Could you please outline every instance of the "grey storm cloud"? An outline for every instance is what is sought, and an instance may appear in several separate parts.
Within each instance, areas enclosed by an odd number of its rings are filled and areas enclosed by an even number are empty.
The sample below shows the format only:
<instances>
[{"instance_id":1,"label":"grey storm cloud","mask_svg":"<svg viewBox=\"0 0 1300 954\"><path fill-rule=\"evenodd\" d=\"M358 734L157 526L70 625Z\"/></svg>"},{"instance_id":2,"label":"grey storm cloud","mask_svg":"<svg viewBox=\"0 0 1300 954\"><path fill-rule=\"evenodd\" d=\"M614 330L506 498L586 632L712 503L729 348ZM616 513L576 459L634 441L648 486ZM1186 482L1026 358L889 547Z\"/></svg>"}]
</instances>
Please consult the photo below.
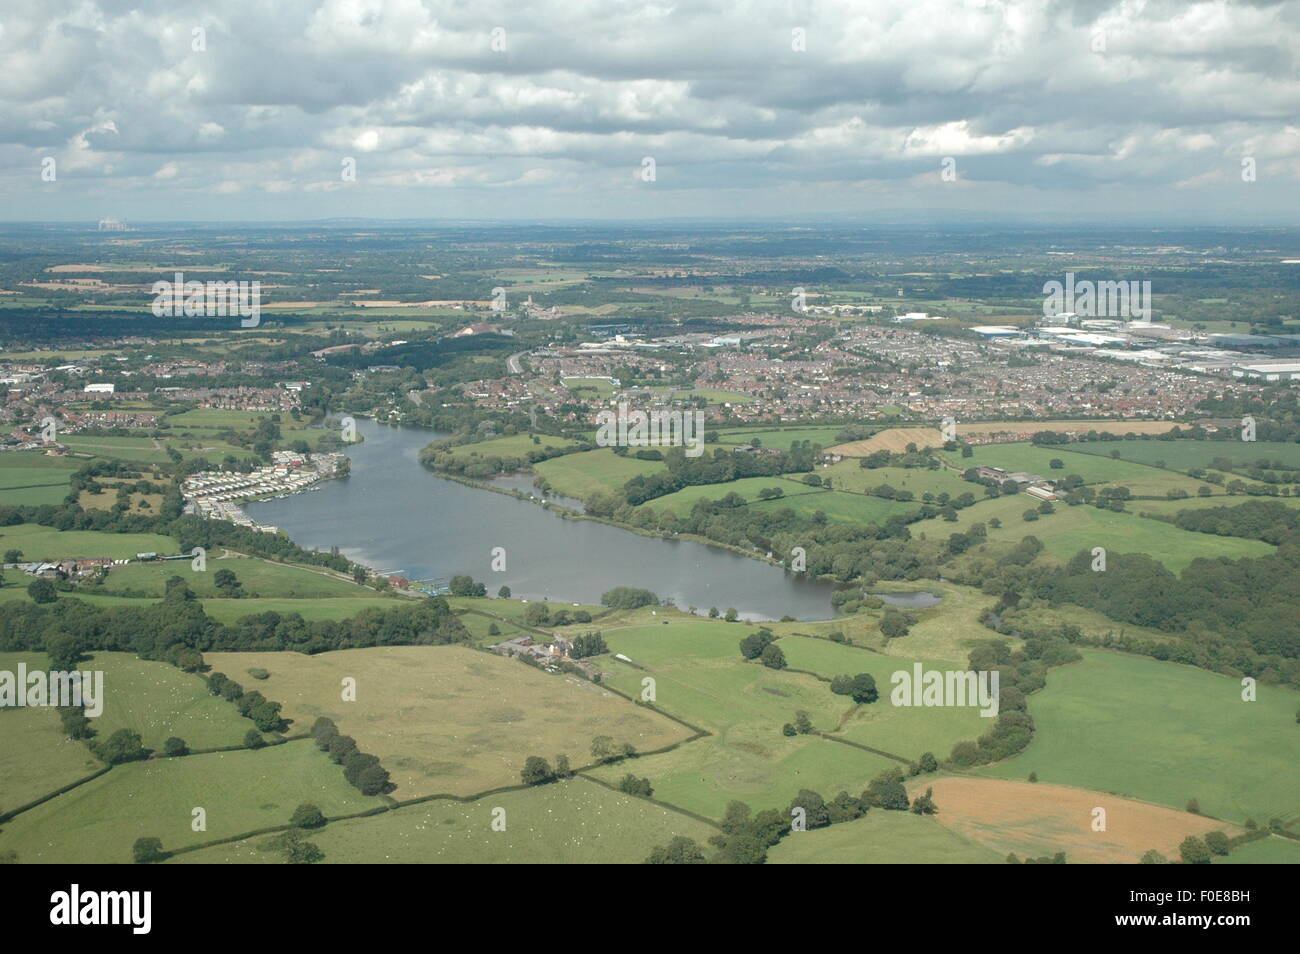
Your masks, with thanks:
<instances>
[{"instance_id":1,"label":"grey storm cloud","mask_svg":"<svg viewBox=\"0 0 1300 954\"><path fill-rule=\"evenodd\" d=\"M811 0L807 2L554 0L520 3L441 0L238 0L219 2L98 0L0 1L0 193L10 219L85 219L108 215L149 219L431 215L493 217L718 215L921 210L997 216L1032 209L1050 215L1173 214L1275 221L1300 205L1300 2L1186 2L1182 0ZM656 161L653 182L640 175L645 156ZM47 157L57 164L53 182L40 178ZM1254 161L1255 181L1241 177L1243 158ZM355 162L355 182L340 176L345 159Z\"/></svg>"}]
</instances>

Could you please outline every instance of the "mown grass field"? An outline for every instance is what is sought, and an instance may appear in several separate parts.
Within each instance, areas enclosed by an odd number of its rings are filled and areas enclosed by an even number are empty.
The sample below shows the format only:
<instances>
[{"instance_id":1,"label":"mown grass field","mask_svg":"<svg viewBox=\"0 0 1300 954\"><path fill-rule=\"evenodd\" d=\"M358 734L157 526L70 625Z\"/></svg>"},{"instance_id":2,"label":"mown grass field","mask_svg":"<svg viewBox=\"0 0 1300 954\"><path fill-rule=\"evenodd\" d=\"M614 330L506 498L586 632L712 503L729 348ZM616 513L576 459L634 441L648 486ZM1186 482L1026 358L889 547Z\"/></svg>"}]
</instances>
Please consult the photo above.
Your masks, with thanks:
<instances>
[{"instance_id":1,"label":"mown grass field","mask_svg":"<svg viewBox=\"0 0 1300 954\"><path fill-rule=\"evenodd\" d=\"M19 807L103 768L102 764L83 743L68 739L63 729L57 710L49 707L0 707L0 813ZM49 669L49 659L42 653L0 653L0 670L15 673L20 662L30 669Z\"/></svg>"},{"instance_id":2,"label":"mown grass field","mask_svg":"<svg viewBox=\"0 0 1300 954\"><path fill-rule=\"evenodd\" d=\"M768 853L767 864L1004 864L1004 859L995 852L945 827L934 817L924 817L905 812L874 809L858 820L809 831L790 834Z\"/></svg>"},{"instance_id":3,"label":"mown grass field","mask_svg":"<svg viewBox=\"0 0 1300 954\"><path fill-rule=\"evenodd\" d=\"M782 807L802 788L814 788L829 798L843 790L860 793L871 779L895 762L874 754L814 736L785 737L780 730L801 709L808 711L816 728L832 729L853 703L830 692L827 685L810 675L774 670L744 660L738 649L739 639L756 630L748 625L684 620L657 625L602 630L612 651L626 654L643 670L612 660L606 666L608 683L630 694L640 695L646 676L655 680L656 707L713 734L670 752L596 769L592 774L615 782L627 771L650 778L658 797L709 817L719 818L730 800L741 799L755 808Z\"/></svg>"},{"instance_id":4,"label":"mown grass field","mask_svg":"<svg viewBox=\"0 0 1300 954\"><path fill-rule=\"evenodd\" d=\"M0 527L0 551L15 549L22 550L24 561L44 561L68 558L132 558L143 551L166 555L178 553L178 544L172 538L152 533L115 533L95 531L62 531L36 524L27 523Z\"/></svg>"},{"instance_id":5,"label":"mown grass field","mask_svg":"<svg viewBox=\"0 0 1300 954\"><path fill-rule=\"evenodd\" d=\"M247 685L255 682L246 674L251 667L269 670L271 676L254 684L268 698L283 703L285 716L295 720L291 732L307 731L317 716L333 717L342 732L353 736L362 750L378 756L398 786L393 795L399 800L439 793L467 795L518 782L525 758L536 754L551 760L566 753L575 768L588 762L592 737L606 733L645 752L688 737L687 729L581 679L539 671L518 661L458 646L433 647L382 647L341 651L312 656L287 653L212 653L205 656L212 667ZM343 678L356 679L357 701L341 700Z\"/></svg>"},{"instance_id":6,"label":"mown grass field","mask_svg":"<svg viewBox=\"0 0 1300 954\"><path fill-rule=\"evenodd\" d=\"M310 800L329 817L361 811L383 804L378 797L365 797L345 781L342 770L308 740L255 749L122 764L95 779L10 820L0 832L0 851L16 851L19 863L56 863L79 864L130 863L133 842L139 837L158 837L166 851L287 823L296 805ZM206 810L206 832L192 831L193 808Z\"/></svg>"},{"instance_id":7,"label":"mown grass field","mask_svg":"<svg viewBox=\"0 0 1300 954\"><path fill-rule=\"evenodd\" d=\"M638 475L657 473L667 468L665 462L640 460L630 454L625 457L616 455L611 448L600 448L595 450L553 458L534 465L533 470L547 480L553 491L565 496L583 499L597 493L609 494L620 490L627 481Z\"/></svg>"},{"instance_id":8,"label":"mown grass field","mask_svg":"<svg viewBox=\"0 0 1300 954\"><path fill-rule=\"evenodd\" d=\"M140 659L133 654L120 652L95 652L77 666L80 670L104 671L104 707L101 715L92 720L96 741L106 739L116 731L124 728L139 734L145 747L161 752L164 741L173 736L182 738L190 748L199 749L241 745L253 723L239 715L234 705L211 694L199 675L186 673L167 663ZM245 688L250 689L252 680L244 679Z\"/></svg>"},{"instance_id":9,"label":"mown grass field","mask_svg":"<svg viewBox=\"0 0 1300 954\"><path fill-rule=\"evenodd\" d=\"M1253 817L1263 825L1271 817L1293 818L1300 810L1300 795L1295 786L1295 766L1300 763L1300 734L1296 733L1295 714L1300 705L1300 693L1280 687L1260 686L1256 702L1242 702L1239 681L1185 666L1097 650L1084 650L1084 661L1051 670L1046 688L1031 698L1030 708L1038 730L1025 752L1002 763L980 769L979 774L1022 780L1035 771L1041 782L1063 784L1137 798L1182 810L1191 798L1197 799L1203 814L1237 822Z\"/></svg>"},{"instance_id":10,"label":"mown grass field","mask_svg":"<svg viewBox=\"0 0 1300 954\"><path fill-rule=\"evenodd\" d=\"M623 795L581 777L522 791L507 792L469 803L441 800L405 807L368 818L337 822L308 836L324 852L324 863L603 864L642 863L653 846L666 844L677 835L691 837L703 846L716 829L647 800ZM178 863L274 863L282 860L279 854L258 849L267 839L255 838L177 856ZM493 831L491 824L493 808L505 809L505 831Z\"/></svg>"}]
</instances>

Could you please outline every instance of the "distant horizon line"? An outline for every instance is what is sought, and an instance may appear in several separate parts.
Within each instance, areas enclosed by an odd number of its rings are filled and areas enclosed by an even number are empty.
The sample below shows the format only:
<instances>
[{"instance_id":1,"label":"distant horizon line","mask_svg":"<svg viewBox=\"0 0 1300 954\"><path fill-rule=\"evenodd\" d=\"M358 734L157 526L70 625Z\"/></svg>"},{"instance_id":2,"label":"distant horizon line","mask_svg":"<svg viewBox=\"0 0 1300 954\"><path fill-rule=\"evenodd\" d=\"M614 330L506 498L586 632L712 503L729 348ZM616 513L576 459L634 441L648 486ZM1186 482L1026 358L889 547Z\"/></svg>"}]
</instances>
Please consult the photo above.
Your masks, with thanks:
<instances>
[{"instance_id":1,"label":"distant horizon line","mask_svg":"<svg viewBox=\"0 0 1300 954\"><path fill-rule=\"evenodd\" d=\"M518 226L551 227L595 226L610 227L651 226L769 226L812 231L821 228L872 228L923 232L928 231L991 229L1034 231L1064 231L1073 229L1141 231L1194 230L1238 231L1261 230L1285 231L1300 229L1300 220L1293 224L1259 223L1255 224L1168 220L1152 224L1081 219L1048 223L1010 219L972 219L941 224L935 223L868 220L841 215L817 217L699 216L648 218L568 218L550 217L500 218L354 217L338 216L310 219L132 219L113 217L78 219L24 219L0 220L0 229L38 227L112 232L165 227L199 229L239 227L311 227L334 226L403 227L422 226ZM98 229L100 222L118 221L125 229Z\"/></svg>"}]
</instances>

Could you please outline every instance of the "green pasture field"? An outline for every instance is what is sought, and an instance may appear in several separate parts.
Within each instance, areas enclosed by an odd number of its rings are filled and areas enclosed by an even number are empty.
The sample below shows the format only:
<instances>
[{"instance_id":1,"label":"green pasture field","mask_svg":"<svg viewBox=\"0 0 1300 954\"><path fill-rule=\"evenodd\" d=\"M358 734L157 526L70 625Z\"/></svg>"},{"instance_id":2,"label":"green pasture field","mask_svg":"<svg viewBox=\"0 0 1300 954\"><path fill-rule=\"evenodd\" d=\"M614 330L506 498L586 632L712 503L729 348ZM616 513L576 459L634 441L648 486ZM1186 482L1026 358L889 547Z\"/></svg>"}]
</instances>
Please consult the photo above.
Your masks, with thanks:
<instances>
[{"instance_id":1,"label":"green pasture field","mask_svg":"<svg viewBox=\"0 0 1300 954\"><path fill-rule=\"evenodd\" d=\"M147 533L114 533L99 531L58 530L38 524L26 523L0 527L0 550L21 549L24 561L44 561L68 558L133 558L137 553L148 552L170 555L177 553L178 545L174 539L159 534Z\"/></svg>"},{"instance_id":2,"label":"green pasture field","mask_svg":"<svg viewBox=\"0 0 1300 954\"><path fill-rule=\"evenodd\" d=\"M308 836L324 853L323 863L450 863L485 864L642 863L652 848L680 835L693 838L708 852L707 839L718 832L710 826L648 800L611 791L594 782L580 777L520 791L506 792L469 803L438 799L370 817L333 823ZM269 863L282 861L282 855L257 848L267 840L265 836L177 856L177 863ZM493 809L504 809L506 831L492 831Z\"/></svg>"},{"instance_id":3,"label":"green pasture field","mask_svg":"<svg viewBox=\"0 0 1300 954\"><path fill-rule=\"evenodd\" d=\"M1173 518L1183 510L1199 510L1212 507L1235 507L1251 501L1278 502L1290 507L1300 507L1300 496L1275 496L1221 495L1207 498L1191 498L1183 500L1153 501L1137 501L1126 505L1133 511L1140 514L1148 513L1159 516Z\"/></svg>"},{"instance_id":4,"label":"green pasture field","mask_svg":"<svg viewBox=\"0 0 1300 954\"><path fill-rule=\"evenodd\" d=\"M55 485L15 488L0 488L0 506L27 506L60 505L69 493L69 485L66 483Z\"/></svg>"},{"instance_id":5,"label":"green pasture field","mask_svg":"<svg viewBox=\"0 0 1300 954\"><path fill-rule=\"evenodd\" d=\"M494 616L522 624L530 602L520 599L478 598L449 596L444 598L453 609L477 609ZM611 612L608 607L555 601L546 603L552 612L561 609L567 610L571 617L576 610L585 610L594 617ZM575 624L581 627L589 624ZM563 626L555 631L563 631Z\"/></svg>"},{"instance_id":6,"label":"green pasture field","mask_svg":"<svg viewBox=\"0 0 1300 954\"><path fill-rule=\"evenodd\" d=\"M905 610L917 620L906 636L887 640L878 632L872 645L887 655L924 660L937 659L965 665L970 652L975 646L992 638L1002 638L1014 647L1020 641L1013 637L999 637L980 622L980 618L997 601L972 587L927 581L922 584L905 584L889 580L875 588L876 592L895 593L919 590L942 595L942 602L930 608L914 608Z\"/></svg>"},{"instance_id":7,"label":"green pasture field","mask_svg":"<svg viewBox=\"0 0 1300 954\"><path fill-rule=\"evenodd\" d=\"M729 802L738 800L750 805L755 811L770 808L785 810L799 790L810 787L829 799L842 791L860 795L872 779L899 763L863 750L813 736L782 737L778 722L763 724L738 725L712 737L706 737L672 751L595 769L589 774L615 784L629 771L652 781L654 797L712 819L721 819Z\"/></svg>"},{"instance_id":8,"label":"green pasture field","mask_svg":"<svg viewBox=\"0 0 1300 954\"><path fill-rule=\"evenodd\" d=\"M277 423L282 433L308 429L305 421L295 421L289 413L253 410L232 410L213 408L197 408L164 418L172 431L231 429L237 431L246 431L278 414L279 419Z\"/></svg>"},{"instance_id":9,"label":"green pasture field","mask_svg":"<svg viewBox=\"0 0 1300 954\"><path fill-rule=\"evenodd\" d=\"M991 864L1005 863L1005 859L989 849L970 841L939 823L935 818L914 815L909 812L872 809L863 817L853 821L801 833L792 833L769 851L767 864Z\"/></svg>"},{"instance_id":10,"label":"green pasture field","mask_svg":"<svg viewBox=\"0 0 1300 954\"><path fill-rule=\"evenodd\" d=\"M794 441L809 441L820 446L825 447L835 444L835 435L843 429L840 425L785 428L759 428L723 430L719 432L719 444L734 446L748 445L755 438L760 439L762 447L789 450Z\"/></svg>"},{"instance_id":11,"label":"green pasture field","mask_svg":"<svg viewBox=\"0 0 1300 954\"><path fill-rule=\"evenodd\" d=\"M74 452L90 454L97 457L113 458L135 462L157 464L169 461L165 452L161 447L156 447L154 441L147 437L114 437L94 435L71 435L60 438L60 442Z\"/></svg>"},{"instance_id":12,"label":"green pasture field","mask_svg":"<svg viewBox=\"0 0 1300 954\"><path fill-rule=\"evenodd\" d=\"M205 572L194 571L189 561L135 563L112 568L99 592L107 594L129 590L156 599L164 597L166 580L179 575L197 596L204 598L222 598L227 595L215 587L214 578L217 571L227 569L235 573L244 594L268 598L309 600L329 598L375 598L376 592L372 589L328 573L290 564L282 564L255 558L222 558L220 550L208 553Z\"/></svg>"},{"instance_id":13,"label":"green pasture field","mask_svg":"<svg viewBox=\"0 0 1300 954\"><path fill-rule=\"evenodd\" d=\"M100 457L145 464L164 464L169 462L165 447L174 448L185 460L203 456L216 464L229 454L239 458L254 457L253 451L219 440L214 437L170 435L155 442L151 437L116 437L93 435L72 435L60 440L72 451Z\"/></svg>"},{"instance_id":14,"label":"green pasture field","mask_svg":"<svg viewBox=\"0 0 1300 954\"><path fill-rule=\"evenodd\" d=\"M1108 458L1112 451L1118 450L1123 461L1151 465L1162 459L1170 470L1185 471L1196 468L1211 469L1213 460L1220 457L1230 459L1242 469L1255 465L1258 460L1279 461L1291 468L1300 468L1300 444L1285 442L1270 442L1175 440L1137 440L1118 442L1080 442L1067 445L1071 452Z\"/></svg>"},{"instance_id":15,"label":"green pasture field","mask_svg":"<svg viewBox=\"0 0 1300 954\"><path fill-rule=\"evenodd\" d=\"M1046 688L1030 697L1030 710L1036 724L1036 736L1025 751L1009 760L977 770L982 774L1022 780L1034 771L1040 781L1089 788L1181 808L1195 797L1202 814L1241 823L1251 816L1264 825L1270 817L1293 818L1300 810L1300 792L1295 785L1295 766L1300 763L1300 739L1295 722L1300 693L1277 686L1259 685L1257 701L1243 702L1240 681L1183 665L1099 650L1083 650L1083 661L1050 670Z\"/></svg>"},{"instance_id":16,"label":"green pasture field","mask_svg":"<svg viewBox=\"0 0 1300 954\"><path fill-rule=\"evenodd\" d=\"M1198 557L1259 557L1272 552L1273 547L1261 541L1194 533L1160 521L1143 518L1137 514L1148 502L1142 501L1130 502L1126 505L1132 512L1118 513L1088 505L1070 506L1058 501L1054 504L1056 512L1031 522L1023 520L1024 511L1037 508L1037 501L1024 493L983 502L958 512L958 522L951 523L935 517L913 524L910 529L915 537L923 533L930 539L945 540L954 532L964 532L974 523L997 517L1003 522L1001 528L988 528L988 542L1014 543L1031 534L1043 542L1047 556L1066 562L1079 551L1101 547L1115 553L1142 553L1152 556L1176 574Z\"/></svg>"},{"instance_id":17,"label":"green pasture field","mask_svg":"<svg viewBox=\"0 0 1300 954\"><path fill-rule=\"evenodd\" d=\"M998 467L1011 472L1020 471L1037 474L1048 480L1059 480L1068 475L1077 475L1090 485L1126 485L1135 495L1164 497L1169 490L1180 489L1193 496L1203 484L1220 494L1221 489L1178 473L1126 460L1113 460L1106 456L1072 453L1063 447L1041 447L1024 442L974 446L972 458L963 458L959 452L940 452L948 461L962 470L980 466ZM1131 445L1152 445L1165 442L1134 441L1089 445L1073 444L1068 447L1091 446L1118 449ZM1050 468L1051 459L1059 459L1066 465L1057 471ZM983 487L970 484L975 491L982 493Z\"/></svg>"},{"instance_id":18,"label":"green pasture field","mask_svg":"<svg viewBox=\"0 0 1300 954\"><path fill-rule=\"evenodd\" d=\"M125 652L96 652L77 666L80 670L103 671L105 696L102 715L92 720L97 742L124 728L139 734L144 747L160 751L166 739L174 736L183 739L191 749L199 749L241 745L253 723L239 715L234 705L211 694L200 676L184 672L164 662L144 660ZM252 680L242 680L247 687Z\"/></svg>"},{"instance_id":19,"label":"green pasture field","mask_svg":"<svg viewBox=\"0 0 1300 954\"><path fill-rule=\"evenodd\" d=\"M0 452L0 489L50 485L68 486L72 474L83 465L84 461L61 457L48 456L38 451Z\"/></svg>"},{"instance_id":20,"label":"green pasture field","mask_svg":"<svg viewBox=\"0 0 1300 954\"><path fill-rule=\"evenodd\" d=\"M720 818L729 800L740 799L756 809L785 806L800 788L814 788L829 799L843 789L859 794L870 780L895 762L884 757L812 735L787 737L780 730L801 709L808 711L815 727L832 729L854 704L830 692L828 685L807 674L773 670L743 659L738 650L739 640L756 629L742 624L671 619L668 624L602 630L612 651L628 655L641 669L613 660L606 664L607 684L638 697L648 676L655 680L656 708L713 733L669 752L592 770L595 776L615 782L628 771L650 778L658 798L709 817Z\"/></svg>"},{"instance_id":21,"label":"green pasture field","mask_svg":"<svg viewBox=\"0 0 1300 954\"><path fill-rule=\"evenodd\" d=\"M924 493L930 492L936 496L944 492L954 498L968 492L978 499L983 496L983 487L965 481L952 471L915 468L888 467L871 469L862 468L855 457L816 471L822 478L831 477L834 489L857 493L866 493L872 488L887 484L898 490L910 490L915 498L914 506L920 507Z\"/></svg>"},{"instance_id":22,"label":"green pasture field","mask_svg":"<svg viewBox=\"0 0 1300 954\"><path fill-rule=\"evenodd\" d=\"M0 710L0 813L20 807L100 769L103 765L82 742L68 739L56 709L49 707L7 707ZM42 653L0 653L0 670L16 673L19 662L25 664L29 670L49 670L49 659Z\"/></svg>"},{"instance_id":23,"label":"green pasture field","mask_svg":"<svg viewBox=\"0 0 1300 954\"><path fill-rule=\"evenodd\" d=\"M360 648L308 656L291 653L207 653L206 658L213 668L247 685L249 668L267 669L271 677L255 683L267 698L283 703L285 717L295 720L291 732L307 731L317 716L333 717L342 733L354 736L361 750L377 755L398 785L393 797L404 799L440 793L467 795L519 782L525 758L536 754L553 761L557 754L567 754L575 768L588 763L592 737L605 733L647 752L687 737L688 730L578 677L543 672L512 659L459 646ZM346 676L357 680L357 701L342 702L340 684Z\"/></svg>"},{"instance_id":24,"label":"green pasture field","mask_svg":"<svg viewBox=\"0 0 1300 954\"><path fill-rule=\"evenodd\" d=\"M387 610L401 605L399 596L366 596L305 599L276 598L256 599L204 599L200 601L206 614L217 621L229 624L248 616L274 612L284 616L298 613L306 622L349 619L367 609ZM158 603L157 599L106 595L89 591L58 593L58 600L79 600L91 605L109 609L149 606ZM15 600L28 601L27 586L31 579L23 575L17 578L11 575L8 583L0 588L0 603ZM188 564L177 561L173 566L188 568Z\"/></svg>"},{"instance_id":25,"label":"green pasture field","mask_svg":"<svg viewBox=\"0 0 1300 954\"><path fill-rule=\"evenodd\" d=\"M200 433L189 436L169 436L163 439L166 446L175 450L187 461L196 458L203 458L215 465L220 463L227 456L232 456L238 459L252 459L257 457L251 449L245 448Z\"/></svg>"},{"instance_id":26,"label":"green pasture field","mask_svg":"<svg viewBox=\"0 0 1300 954\"><path fill-rule=\"evenodd\" d=\"M780 490L786 495L765 505L778 506L790 500L789 506L797 507L792 498L812 493L825 497L825 492L807 485L778 476L743 478L723 483L687 486L675 492L648 501L640 506L658 511L665 510L677 515L686 516L698 500L718 500L733 492L753 503L759 502L759 491L772 487Z\"/></svg>"},{"instance_id":27,"label":"green pasture field","mask_svg":"<svg viewBox=\"0 0 1300 954\"><path fill-rule=\"evenodd\" d=\"M799 514L811 515L821 510L829 520L859 524L883 523L891 516L916 513L922 505L918 502L901 503L873 496L845 493L835 490L809 494L800 494L778 500L757 501L749 506L765 510L779 510L788 505ZM786 481L801 486L796 481Z\"/></svg>"},{"instance_id":28,"label":"green pasture field","mask_svg":"<svg viewBox=\"0 0 1300 954\"><path fill-rule=\"evenodd\" d=\"M627 481L638 475L646 475L663 471L666 467L665 462L636 459L631 451L626 457L615 454L611 448L600 448L595 450L561 456L534 465L533 471L547 479L554 493L583 500L597 493L609 494L620 490Z\"/></svg>"},{"instance_id":29,"label":"green pasture field","mask_svg":"<svg viewBox=\"0 0 1300 954\"><path fill-rule=\"evenodd\" d=\"M474 443L455 446L448 451L454 458L477 457L513 457L526 458L528 453L542 450L549 446L559 448L570 446L573 442L561 437L550 435L537 435L540 443L534 443L533 436L526 434L508 435Z\"/></svg>"},{"instance_id":30,"label":"green pasture field","mask_svg":"<svg viewBox=\"0 0 1300 954\"><path fill-rule=\"evenodd\" d=\"M0 603L16 601L31 602L27 589L33 578L16 571L12 571L7 574L6 583L0 587ZM82 593L67 593L59 592L56 597L61 600L77 599L94 606L146 606L157 601L151 600L121 598Z\"/></svg>"},{"instance_id":31,"label":"green pasture field","mask_svg":"<svg viewBox=\"0 0 1300 954\"><path fill-rule=\"evenodd\" d=\"M367 609L389 610L402 605L403 597L369 596L341 597L306 599L270 598L262 599L203 599L202 604L206 614L219 621L229 624L248 616L269 612L275 612L283 616L297 613L307 622L327 620L340 620L350 618Z\"/></svg>"},{"instance_id":32,"label":"green pasture field","mask_svg":"<svg viewBox=\"0 0 1300 954\"><path fill-rule=\"evenodd\" d=\"M514 638L528 632L513 624L502 620L498 620L472 612L458 613L458 618L470 633L476 646L486 646ZM494 623L498 631L496 635L489 633L489 629Z\"/></svg>"},{"instance_id":33,"label":"green pasture field","mask_svg":"<svg viewBox=\"0 0 1300 954\"><path fill-rule=\"evenodd\" d=\"M1213 864L1300 864L1300 842L1275 835L1267 838L1245 844L1233 849L1227 857L1213 857Z\"/></svg>"},{"instance_id":34,"label":"green pasture field","mask_svg":"<svg viewBox=\"0 0 1300 954\"><path fill-rule=\"evenodd\" d=\"M1015 637L999 637L981 624L980 618L997 601L974 588L950 583L887 581L872 589L873 594L898 594L922 591L942 596L942 602L932 607L906 609L915 622L906 636L887 640L878 628L885 608L873 610L865 609L853 615L840 615L828 620L766 623L779 636L825 636L837 630L853 645L869 648L888 657L895 657L891 665L907 660L930 660L946 663L965 664L971 648L992 638L1002 638L1013 644L1019 643Z\"/></svg>"},{"instance_id":35,"label":"green pasture field","mask_svg":"<svg viewBox=\"0 0 1300 954\"><path fill-rule=\"evenodd\" d=\"M308 800L318 806L327 817L353 813L383 805L378 797L365 797L345 781L342 770L306 739L254 750L242 750L124 764L7 822L0 834L0 851L16 851L19 863L62 863L73 864L130 863L136 838L158 837L166 851L287 823L297 805ZM206 809L206 831L192 831L194 807Z\"/></svg>"},{"instance_id":36,"label":"green pasture field","mask_svg":"<svg viewBox=\"0 0 1300 954\"><path fill-rule=\"evenodd\" d=\"M586 377L564 377L562 381L563 386L572 391L593 391L599 396L612 396L615 390L613 383L602 378Z\"/></svg>"},{"instance_id":37,"label":"green pasture field","mask_svg":"<svg viewBox=\"0 0 1300 954\"><path fill-rule=\"evenodd\" d=\"M1151 628L1116 621L1098 612L1073 604L1062 604L1054 607L1047 602L1028 597L1021 602L1011 616L1014 626L1027 626L1036 630L1067 625L1077 626L1086 636L1101 638L1109 634L1118 637L1126 637L1148 643L1167 644L1181 642L1180 637L1174 633L1164 632Z\"/></svg>"},{"instance_id":38,"label":"green pasture field","mask_svg":"<svg viewBox=\"0 0 1300 954\"><path fill-rule=\"evenodd\" d=\"M927 750L942 760L957 742L975 739L991 727L993 718L982 718L976 708L894 706L891 699L893 673L904 671L911 677L915 660L885 656L865 650L848 647L824 640L792 636L780 639L779 643L790 667L814 672L827 677L868 673L874 678L880 697L877 702L854 707L849 697L833 696L851 710L837 727L817 726L838 736L915 761ZM923 662L924 670L944 670L955 667L933 662Z\"/></svg>"}]
</instances>

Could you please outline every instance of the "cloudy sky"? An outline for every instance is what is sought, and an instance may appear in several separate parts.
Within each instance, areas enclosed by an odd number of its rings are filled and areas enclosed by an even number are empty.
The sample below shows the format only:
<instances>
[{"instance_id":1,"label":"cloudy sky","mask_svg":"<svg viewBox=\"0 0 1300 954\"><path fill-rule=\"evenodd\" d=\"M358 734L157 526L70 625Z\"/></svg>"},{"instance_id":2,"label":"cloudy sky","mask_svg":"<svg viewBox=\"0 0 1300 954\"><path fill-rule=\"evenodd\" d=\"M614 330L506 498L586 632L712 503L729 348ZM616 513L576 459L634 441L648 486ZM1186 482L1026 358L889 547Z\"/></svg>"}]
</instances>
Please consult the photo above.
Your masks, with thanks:
<instances>
[{"instance_id":1,"label":"cloudy sky","mask_svg":"<svg viewBox=\"0 0 1300 954\"><path fill-rule=\"evenodd\" d=\"M506 219L844 216L928 224L1009 220L1300 225L1300 2L1157 0L862 0L635 2L620 0L39 0L0 0L0 220L248 221L369 217Z\"/></svg>"}]
</instances>

